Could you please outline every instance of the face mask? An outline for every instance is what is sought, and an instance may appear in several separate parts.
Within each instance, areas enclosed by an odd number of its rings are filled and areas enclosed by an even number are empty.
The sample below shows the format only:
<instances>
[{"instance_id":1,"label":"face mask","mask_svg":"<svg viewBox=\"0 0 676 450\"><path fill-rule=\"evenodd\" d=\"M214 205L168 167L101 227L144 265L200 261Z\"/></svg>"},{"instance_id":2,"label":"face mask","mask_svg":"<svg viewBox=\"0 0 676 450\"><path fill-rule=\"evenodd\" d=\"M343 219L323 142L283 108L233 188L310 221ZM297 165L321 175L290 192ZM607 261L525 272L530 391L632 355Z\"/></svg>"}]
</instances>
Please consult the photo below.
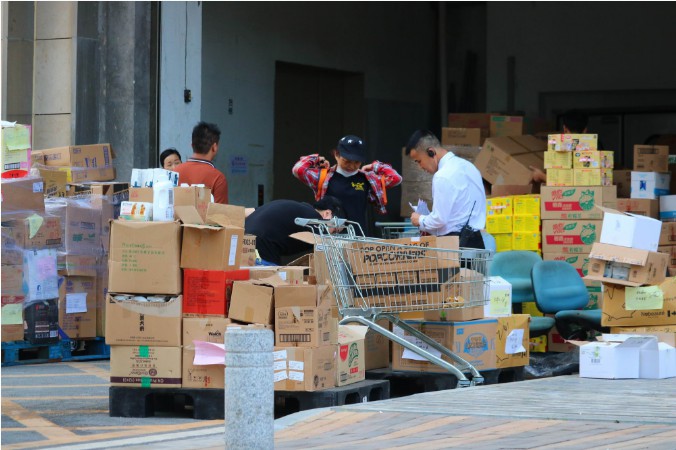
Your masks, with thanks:
<instances>
[{"instance_id":1,"label":"face mask","mask_svg":"<svg viewBox=\"0 0 676 450\"><path fill-rule=\"evenodd\" d=\"M350 172L344 170L339 166L336 167L336 172L337 172L345 177L349 177L354 175L358 173L360 171L358 170L357 170Z\"/></svg>"}]
</instances>

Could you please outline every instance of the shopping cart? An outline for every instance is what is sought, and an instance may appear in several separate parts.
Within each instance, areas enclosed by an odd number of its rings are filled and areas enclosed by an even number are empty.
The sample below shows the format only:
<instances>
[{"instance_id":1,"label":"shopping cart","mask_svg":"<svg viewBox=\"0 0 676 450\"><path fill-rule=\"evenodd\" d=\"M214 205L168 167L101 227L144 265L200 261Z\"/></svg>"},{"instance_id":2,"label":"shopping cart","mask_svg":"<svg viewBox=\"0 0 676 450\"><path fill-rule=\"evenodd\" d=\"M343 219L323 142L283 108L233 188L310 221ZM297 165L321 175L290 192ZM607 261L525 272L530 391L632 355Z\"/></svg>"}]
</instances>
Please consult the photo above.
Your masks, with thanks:
<instances>
[{"instance_id":1,"label":"shopping cart","mask_svg":"<svg viewBox=\"0 0 676 450\"><path fill-rule=\"evenodd\" d=\"M362 237L355 232L356 223L338 219L327 221L297 218L296 224L310 228L315 238L316 252L325 254L327 274L318 273L317 278L330 281L342 319L339 324L356 323L364 325L458 377L458 386L464 387L483 383L483 377L470 363L400 319L398 313L408 312L472 307L485 305L488 294L487 265L494 252L488 250L450 248L452 240L430 236L410 238L410 243L404 244L386 240ZM386 319L394 325L394 333L376 323L380 319ZM331 233L337 228L343 228L341 233ZM471 373L471 381L464 373ZM440 357L445 355L452 363Z\"/></svg>"},{"instance_id":2,"label":"shopping cart","mask_svg":"<svg viewBox=\"0 0 676 450\"><path fill-rule=\"evenodd\" d=\"M412 237L421 235L418 227L412 225L410 221L405 222L375 222L375 226L380 229L382 238L387 239L396 239L406 237Z\"/></svg>"}]
</instances>

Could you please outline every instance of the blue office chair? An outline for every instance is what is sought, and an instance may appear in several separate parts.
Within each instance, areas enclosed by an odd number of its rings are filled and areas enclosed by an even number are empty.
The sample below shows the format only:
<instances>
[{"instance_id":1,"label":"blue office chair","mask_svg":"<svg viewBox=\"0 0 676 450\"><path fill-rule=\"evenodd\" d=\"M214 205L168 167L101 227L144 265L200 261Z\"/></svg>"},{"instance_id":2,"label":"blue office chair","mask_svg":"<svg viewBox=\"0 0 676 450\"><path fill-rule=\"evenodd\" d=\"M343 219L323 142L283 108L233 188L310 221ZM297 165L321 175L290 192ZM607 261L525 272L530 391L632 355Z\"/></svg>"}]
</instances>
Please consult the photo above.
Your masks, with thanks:
<instances>
[{"instance_id":1,"label":"blue office chair","mask_svg":"<svg viewBox=\"0 0 676 450\"><path fill-rule=\"evenodd\" d=\"M499 276L512 284L512 302L515 312L521 312L521 303L526 302L534 302L535 300L531 275L531 271L535 264L542 261L541 257L537 253L530 251L507 251L496 254L490 266L489 276ZM529 327L530 337L536 337L546 334L555 324L554 318L548 317L531 317Z\"/></svg>"},{"instance_id":2,"label":"blue office chair","mask_svg":"<svg viewBox=\"0 0 676 450\"><path fill-rule=\"evenodd\" d=\"M554 321L557 329L564 339L577 338L581 337L575 335L575 326L579 327L586 339L586 333L591 330L607 332L607 328L601 327L601 310L581 310L589 303L589 294L583 281L574 267L565 261L540 261L532 267L532 282L537 308L545 314L554 314Z\"/></svg>"}]
</instances>

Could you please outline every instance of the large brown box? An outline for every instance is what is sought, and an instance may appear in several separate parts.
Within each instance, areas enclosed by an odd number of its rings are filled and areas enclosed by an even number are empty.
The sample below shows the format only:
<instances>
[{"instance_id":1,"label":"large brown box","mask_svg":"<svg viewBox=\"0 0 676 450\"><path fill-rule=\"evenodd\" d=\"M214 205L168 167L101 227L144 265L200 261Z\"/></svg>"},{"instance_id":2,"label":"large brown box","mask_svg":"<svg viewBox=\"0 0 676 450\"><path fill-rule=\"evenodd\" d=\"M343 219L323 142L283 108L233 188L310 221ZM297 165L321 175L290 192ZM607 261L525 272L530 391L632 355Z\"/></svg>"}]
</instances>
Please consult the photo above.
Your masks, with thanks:
<instances>
[{"instance_id":1,"label":"large brown box","mask_svg":"<svg viewBox=\"0 0 676 450\"><path fill-rule=\"evenodd\" d=\"M663 222L660 236L659 245L664 246L676 245L676 222Z\"/></svg>"},{"instance_id":2,"label":"large brown box","mask_svg":"<svg viewBox=\"0 0 676 450\"><path fill-rule=\"evenodd\" d=\"M676 277L669 277L658 286L663 295L663 305L661 309L639 310L628 310L626 306L626 290L633 288L612 284L608 284L604 283L604 295L602 305L602 314L601 325L606 326L647 326L676 325L676 291Z\"/></svg>"},{"instance_id":3,"label":"large brown box","mask_svg":"<svg viewBox=\"0 0 676 450\"><path fill-rule=\"evenodd\" d=\"M633 199L617 198L617 211L628 212L634 214L643 215L649 217L659 219L659 199Z\"/></svg>"},{"instance_id":4,"label":"large brown box","mask_svg":"<svg viewBox=\"0 0 676 450\"><path fill-rule=\"evenodd\" d=\"M524 122L524 118L520 116L492 116L490 120L490 126L489 133L490 137L513 136L518 136L523 135Z\"/></svg>"},{"instance_id":5,"label":"large brown box","mask_svg":"<svg viewBox=\"0 0 676 450\"><path fill-rule=\"evenodd\" d=\"M671 256L664 253L600 243L596 242L593 246L589 255L590 259L586 279L635 287L643 285L655 285L664 281L667 267Z\"/></svg>"},{"instance_id":6,"label":"large brown box","mask_svg":"<svg viewBox=\"0 0 676 450\"><path fill-rule=\"evenodd\" d=\"M333 305L333 297L326 294L329 287L321 285L282 285L276 287L274 292L275 298L275 345L281 347L291 346L308 347L316 347L325 345L337 343L337 321L332 317L331 312Z\"/></svg>"},{"instance_id":7,"label":"large brown box","mask_svg":"<svg viewBox=\"0 0 676 450\"><path fill-rule=\"evenodd\" d=\"M481 131L481 144L482 146L485 140L489 135L490 129L490 122L492 114L488 113L450 113L448 116L448 127L453 128L479 128Z\"/></svg>"},{"instance_id":8,"label":"large brown box","mask_svg":"<svg viewBox=\"0 0 676 450\"><path fill-rule=\"evenodd\" d=\"M20 213L27 215L34 213L42 214L45 211L44 204L44 179L37 177L26 177L15 179L3 179L0 186L2 197L2 211L3 221L9 214Z\"/></svg>"},{"instance_id":9,"label":"large brown box","mask_svg":"<svg viewBox=\"0 0 676 450\"><path fill-rule=\"evenodd\" d=\"M136 222L120 220L112 221L109 260L109 291L116 293L169 294L179 294L182 290L182 279L180 266L181 244L181 228L178 222Z\"/></svg>"},{"instance_id":10,"label":"large brown box","mask_svg":"<svg viewBox=\"0 0 676 450\"><path fill-rule=\"evenodd\" d=\"M595 206L601 206L616 209L617 205L616 186L570 186L566 187L556 186L541 186L540 196L541 200L541 218L544 220L548 219L565 220L592 219L602 219L603 211Z\"/></svg>"},{"instance_id":11,"label":"large brown box","mask_svg":"<svg viewBox=\"0 0 676 450\"><path fill-rule=\"evenodd\" d=\"M112 160L115 156L114 152L110 144L105 143L103 144L98 144L75 146L70 146L47 149L34 152L44 155L44 164L47 166L70 167L93 169L113 166Z\"/></svg>"},{"instance_id":12,"label":"large brown box","mask_svg":"<svg viewBox=\"0 0 676 450\"><path fill-rule=\"evenodd\" d=\"M205 220L208 207L211 201L211 191L208 187L188 186L178 186L173 188L174 202L174 207L183 206L191 206L195 208L202 219ZM131 188L129 191L129 200L140 202L153 202L153 188ZM175 213L175 218L179 219L178 214Z\"/></svg>"},{"instance_id":13,"label":"large brown box","mask_svg":"<svg viewBox=\"0 0 676 450\"><path fill-rule=\"evenodd\" d=\"M60 278L59 295L59 326L64 334L70 339L91 338L96 336L97 315L96 276L66 276Z\"/></svg>"},{"instance_id":14,"label":"large brown box","mask_svg":"<svg viewBox=\"0 0 676 450\"><path fill-rule=\"evenodd\" d=\"M3 246L7 245L12 248L31 249L58 248L62 246L63 242L62 235L62 224L59 217L34 214L29 217L15 218L11 220L3 222Z\"/></svg>"},{"instance_id":15,"label":"large brown box","mask_svg":"<svg viewBox=\"0 0 676 450\"><path fill-rule=\"evenodd\" d=\"M514 314L507 317L498 317L496 336L496 368L503 368L525 366L529 364L530 347L529 342L530 337L529 332L530 314Z\"/></svg>"},{"instance_id":16,"label":"large brown box","mask_svg":"<svg viewBox=\"0 0 676 450\"><path fill-rule=\"evenodd\" d=\"M577 254L588 253L591 249L593 244L599 240L603 224L603 220L589 220L583 219L579 220L542 220L542 253L554 253Z\"/></svg>"},{"instance_id":17,"label":"large brown box","mask_svg":"<svg viewBox=\"0 0 676 450\"><path fill-rule=\"evenodd\" d=\"M613 170L613 181L617 188L617 198L631 198L631 170Z\"/></svg>"},{"instance_id":18,"label":"large brown box","mask_svg":"<svg viewBox=\"0 0 676 450\"><path fill-rule=\"evenodd\" d=\"M123 346L113 345L110 350L110 386L154 388L181 388L181 347L132 346Z\"/></svg>"},{"instance_id":19,"label":"large brown box","mask_svg":"<svg viewBox=\"0 0 676 450\"><path fill-rule=\"evenodd\" d=\"M544 152L547 146L544 142L530 135L522 136L507 136L491 138L486 140L481 151L474 162L484 179L492 184L521 185L529 184L532 177L532 172L529 165L542 170L544 165Z\"/></svg>"},{"instance_id":20,"label":"large brown box","mask_svg":"<svg viewBox=\"0 0 676 450\"><path fill-rule=\"evenodd\" d=\"M105 333L106 343L110 345L133 345L165 347L180 347L182 336L181 328L182 320L182 295L176 296L165 302L142 302L131 300L116 300L112 294L107 295Z\"/></svg>"},{"instance_id":21,"label":"large brown box","mask_svg":"<svg viewBox=\"0 0 676 450\"><path fill-rule=\"evenodd\" d=\"M441 140L441 144L445 146L475 146L477 147L481 145L481 129L477 128L442 128Z\"/></svg>"},{"instance_id":22,"label":"large brown box","mask_svg":"<svg viewBox=\"0 0 676 450\"><path fill-rule=\"evenodd\" d=\"M201 341L213 343L223 344L226 326L231 323L231 319L216 317L206 317L202 318L183 318L183 340L182 388L224 388L224 364L200 365L194 365L195 349L194 341Z\"/></svg>"},{"instance_id":23,"label":"large brown box","mask_svg":"<svg viewBox=\"0 0 676 450\"><path fill-rule=\"evenodd\" d=\"M650 172L669 172L669 146L665 145L634 145L634 162L633 171Z\"/></svg>"},{"instance_id":24,"label":"large brown box","mask_svg":"<svg viewBox=\"0 0 676 450\"><path fill-rule=\"evenodd\" d=\"M312 392L336 387L336 345L327 345L314 348L298 347L275 347L273 355L274 363L274 391L305 391Z\"/></svg>"},{"instance_id":25,"label":"large brown box","mask_svg":"<svg viewBox=\"0 0 676 450\"><path fill-rule=\"evenodd\" d=\"M272 276L261 280L234 281L233 287L228 315L231 319L247 323L256 323L266 325L272 325L274 322L274 292L276 286L284 285L286 283L282 279L276 276Z\"/></svg>"}]
</instances>

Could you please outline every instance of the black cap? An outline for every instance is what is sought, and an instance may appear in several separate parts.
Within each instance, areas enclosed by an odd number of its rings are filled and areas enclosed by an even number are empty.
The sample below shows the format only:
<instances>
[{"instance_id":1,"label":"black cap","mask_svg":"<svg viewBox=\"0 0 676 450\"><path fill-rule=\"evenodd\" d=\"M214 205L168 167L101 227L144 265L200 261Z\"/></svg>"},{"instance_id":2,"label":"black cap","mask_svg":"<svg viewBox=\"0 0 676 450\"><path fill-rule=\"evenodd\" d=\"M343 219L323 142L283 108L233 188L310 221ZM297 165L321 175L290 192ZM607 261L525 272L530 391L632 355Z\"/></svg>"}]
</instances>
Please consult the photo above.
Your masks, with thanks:
<instances>
[{"instance_id":1,"label":"black cap","mask_svg":"<svg viewBox=\"0 0 676 450\"><path fill-rule=\"evenodd\" d=\"M366 149L365 145L362 139L353 135L347 135L340 139L338 143L337 150L343 158L354 161L366 162L367 158Z\"/></svg>"}]
</instances>

